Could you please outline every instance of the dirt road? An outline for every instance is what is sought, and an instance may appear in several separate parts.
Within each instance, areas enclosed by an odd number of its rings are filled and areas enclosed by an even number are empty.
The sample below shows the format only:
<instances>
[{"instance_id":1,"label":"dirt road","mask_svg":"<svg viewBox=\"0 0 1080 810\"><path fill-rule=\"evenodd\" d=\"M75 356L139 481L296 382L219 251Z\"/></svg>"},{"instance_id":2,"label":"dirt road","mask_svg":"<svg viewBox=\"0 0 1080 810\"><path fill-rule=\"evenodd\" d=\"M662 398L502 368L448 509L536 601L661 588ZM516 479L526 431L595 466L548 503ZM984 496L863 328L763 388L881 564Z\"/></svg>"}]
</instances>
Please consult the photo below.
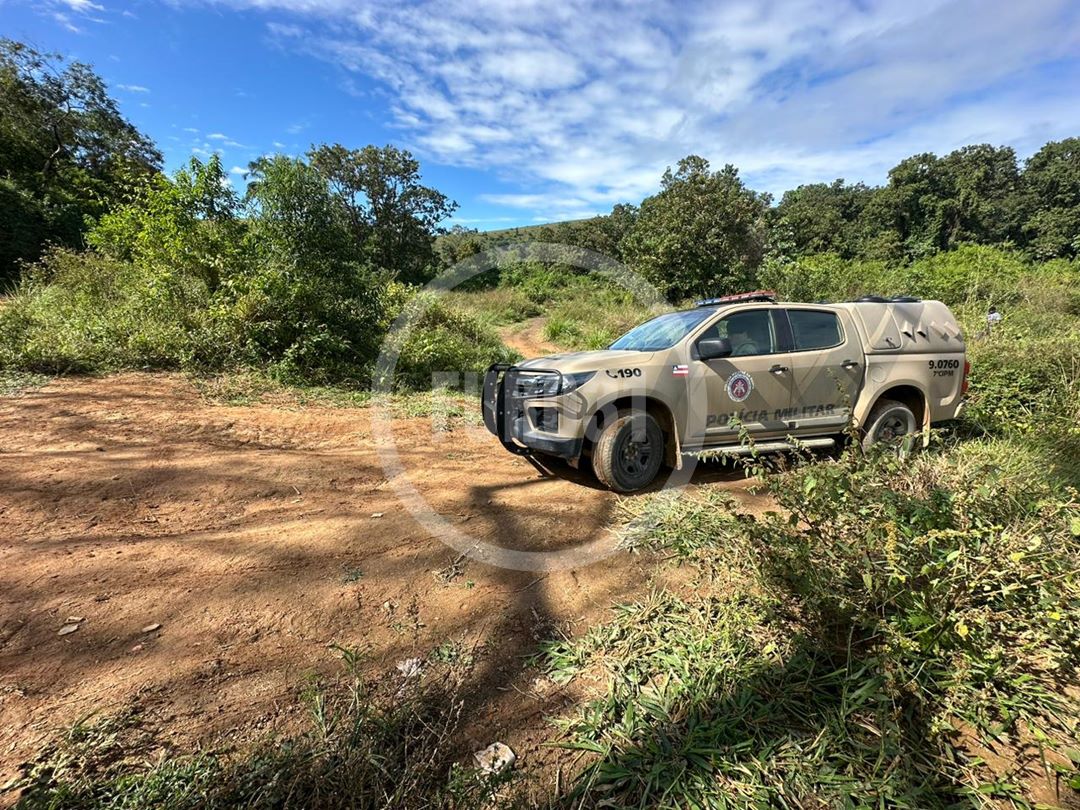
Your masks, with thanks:
<instances>
[{"instance_id":1,"label":"dirt road","mask_svg":"<svg viewBox=\"0 0 1080 810\"><path fill-rule=\"evenodd\" d=\"M547 755L536 745L552 733L542 716L550 708L512 688L532 678L522 659L553 626L579 631L614 602L646 587L654 569L645 559L622 553L582 570L541 574L497 569L460 556L418 525L390 487L371 439L370 408L228 406L207 402L187 379L177 375L126 374L101 379L67 378L0 402L0 785L55 731L92 712L109 713L135 704L155 715L180 745L290 724L306 673L336 671L332 642L367 649L371 667L385 672L405 657L424 657L448 639L479 647L465 752L501 738L523 752L523 768ZM462 533L512 548L554 549L602 536L610 522L617 498L571 470L544 478L527 461L503 452L489 434L459 424L433 434L430 418L397 418L392 427L409 480L434 508ZM745 492L740 476L729 472L702 479Z\"/></svg>"}]
</instances>

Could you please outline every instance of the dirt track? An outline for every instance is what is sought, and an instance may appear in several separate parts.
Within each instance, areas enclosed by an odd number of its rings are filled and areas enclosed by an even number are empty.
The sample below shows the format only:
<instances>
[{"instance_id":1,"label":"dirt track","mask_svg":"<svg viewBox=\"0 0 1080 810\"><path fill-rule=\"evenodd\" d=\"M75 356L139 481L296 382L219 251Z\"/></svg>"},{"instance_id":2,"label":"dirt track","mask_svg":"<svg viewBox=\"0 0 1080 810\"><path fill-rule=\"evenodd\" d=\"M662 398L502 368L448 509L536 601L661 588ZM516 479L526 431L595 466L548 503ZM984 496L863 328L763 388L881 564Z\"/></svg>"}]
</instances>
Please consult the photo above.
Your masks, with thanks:
<instances>
[{"instance_id":1,"label":"dirt track","mask_svg":"<svg viewBox=\"0 0 1080 810\"><path fill-rule=\"evenodd\" d=\"M92 712L107 713L135 704L155 715L179 744L240 736L291 723L305 674L337 671L329 643L367 648L372 668L385 671L406 657L423 657L448 638L479 646L466 747L503 739L523 753L523 768L547 756L536 744L551 735L543 703L523 695L532 677L521 660L553 625L578 630L616 601L648 586L652 565L624 553L582 570L539 574L502 570L468 560L454 569L458 554L427 533L403 507L389 485L371 440L370 409L212 405L182 376L128 374L100 379L66 379L0 402L0 785L57 730ZM508 455L482 430L459 425L433 442L431 419L394 420L397 447L411 481L440 514L468 535L515 548L552 549L603 535L617 499L572 470L545 477L521 458ZM714 473L707 479L750 497L737 473ZM58 636L68 617L81 618L77 632Z\"/></svg>"}]
</instances>

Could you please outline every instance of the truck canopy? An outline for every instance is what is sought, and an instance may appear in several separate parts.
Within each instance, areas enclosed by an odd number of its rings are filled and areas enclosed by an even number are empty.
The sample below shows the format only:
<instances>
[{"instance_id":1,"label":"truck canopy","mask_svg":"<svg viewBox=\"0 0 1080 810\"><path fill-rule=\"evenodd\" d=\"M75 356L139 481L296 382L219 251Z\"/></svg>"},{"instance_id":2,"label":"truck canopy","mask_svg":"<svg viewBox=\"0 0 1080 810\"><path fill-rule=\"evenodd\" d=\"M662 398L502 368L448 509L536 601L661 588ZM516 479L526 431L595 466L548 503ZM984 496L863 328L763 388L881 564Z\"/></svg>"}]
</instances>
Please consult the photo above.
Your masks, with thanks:
<instances>
[{"instance_id":1,"label":"truck canopy","mask_svg":"<svg viewBox=\"0 0 1080 810\"><path fill-rule=\"evenodd\" d=\"M864 301L834 304L837 308L847 310L861 335L867 354L916 353L944 353L963 352L965 347L962 331L954 316L945 304L939 301L900 300L896 301Z\"/></svg>"}]
</instances>

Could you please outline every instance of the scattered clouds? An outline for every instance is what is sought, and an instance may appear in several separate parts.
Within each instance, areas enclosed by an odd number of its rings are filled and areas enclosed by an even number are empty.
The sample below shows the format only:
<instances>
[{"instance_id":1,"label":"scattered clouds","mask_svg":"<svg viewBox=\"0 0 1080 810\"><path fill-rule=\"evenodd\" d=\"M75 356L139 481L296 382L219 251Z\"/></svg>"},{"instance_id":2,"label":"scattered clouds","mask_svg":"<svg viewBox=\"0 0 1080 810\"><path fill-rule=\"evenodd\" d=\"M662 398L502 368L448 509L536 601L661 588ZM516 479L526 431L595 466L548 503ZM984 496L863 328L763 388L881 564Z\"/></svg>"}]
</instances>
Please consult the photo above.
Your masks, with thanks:
<instances>
[{"instance_id":1,"label":"scattered clouds","mask_svg":"<svg viewBox=\"0 0 1080 810\"><path fill-rule=\"evenodd\" d=\"M123 91L134 93L149 93L150 91L147 87L139 85L129 84L121 84L116 85L117 88Z\"/></svg>"},{"instance_id":2,"label":"scattered clouds","mask_svg":"<svg viewBox=\"0 0 1080 810\"><path fill-rule=\"evenodd\" d=\"M90 0L58 0L57 4L65 6L73 12L81 14L89 14L93 12L102 12L106 9L102 5L95 3Z\"/></svg>"},{"instance_id":3,"label":"scattered clouds","mask_svg":"<svg viewBox=\"0 0 1080 810\"><path fill-rule=\"evenodd\" d=\"M65 29L73 33L82 33L82 29L72 23L69 15L62 12L53 12L52 15L53 19Z\"/></svg>"},{"instance_id":4,"label":"scattered clouds","mask_svg":"<svg viewBox=\"0 0 1080 810\"><path fill-rule=\"evenodd\" d=\"M238 166L233 166L230 170L229 174L236 175L243 175L247 173L248 169Z\"/></svg>"},{"instance_id":5,"label":"scattered clouds","mask_svg":"<svg viewBox=\"0 0 1080 810\"><path fill-rule=\"evenodd\" d=\"M102 23L106 22L94 13L105 12L104 6L89 0L46 0L42 4L41 11L52 17L60 26L73 33L80 34L85 32L73 19L74 14L79 21L83 20L95 23Z\"/></svg>"},{"instance_id":6,"label":"scattered clouds","mask_svg":"<svg viewBox=\"0 0 1080 810\"><path fill-rule=\"evenodd\" d=\"M717 164L735 163L754 187L772 191L839 176L881 183L888 167L915 151L947 151L970 142L1008 143L1027 153L1049 138L1076 133L1080 120L1075 88L1080 85L1080 6L1073 0L986 4L984 0L764 0L612 2L517 0L372 0L361 7L347 0L215 0L222 5L289 14L287 22L268 22L268 35L282 47L314 55L340 66L347 74L373 78L387 95L393 122L426 158L454 165L493 170L517 191L487 196L490 203L520 208L543 218L605 211L616 201L636 201L655 190L662 170L693 151Z\"/></svg>"}]
</instances>

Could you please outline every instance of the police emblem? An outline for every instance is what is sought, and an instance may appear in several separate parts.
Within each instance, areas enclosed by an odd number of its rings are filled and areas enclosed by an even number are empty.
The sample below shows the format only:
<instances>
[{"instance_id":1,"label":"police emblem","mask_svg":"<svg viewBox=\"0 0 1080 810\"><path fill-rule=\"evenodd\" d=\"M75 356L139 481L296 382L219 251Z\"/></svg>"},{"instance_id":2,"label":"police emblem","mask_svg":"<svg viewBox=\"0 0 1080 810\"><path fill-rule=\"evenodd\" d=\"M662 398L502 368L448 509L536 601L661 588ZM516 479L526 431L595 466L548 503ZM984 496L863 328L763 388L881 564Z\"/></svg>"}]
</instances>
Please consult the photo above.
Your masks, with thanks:
<instances>
[{"instance_id":1,"label":"police emblem","mask_svg":"<svg viewBox=\"0 0 1080 810\"><path fill-rule=\"evenodd\" d=\"M754 383L751 376L741 371L732 374L726 381L726 390L727 394L732 401L739 402L745 401L749 396L753 388Z\"/></svg>"}]
</instances>

